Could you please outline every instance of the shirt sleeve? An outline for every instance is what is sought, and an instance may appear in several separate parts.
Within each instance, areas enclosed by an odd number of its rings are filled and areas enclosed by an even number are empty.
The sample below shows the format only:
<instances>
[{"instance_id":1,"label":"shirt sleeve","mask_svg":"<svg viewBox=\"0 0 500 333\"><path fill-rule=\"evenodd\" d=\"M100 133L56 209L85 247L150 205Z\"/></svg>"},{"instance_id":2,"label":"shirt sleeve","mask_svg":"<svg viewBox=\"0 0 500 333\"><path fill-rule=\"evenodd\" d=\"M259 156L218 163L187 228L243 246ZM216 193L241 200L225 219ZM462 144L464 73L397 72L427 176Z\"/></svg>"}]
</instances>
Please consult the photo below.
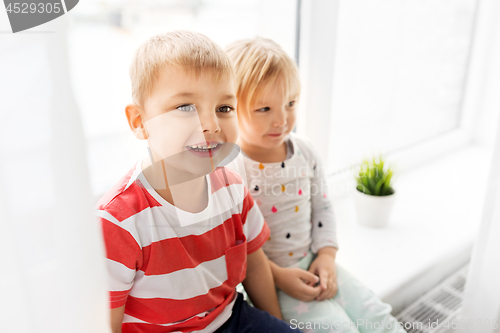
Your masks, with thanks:
<instances>
[{"instance_id":1,"label":"shirt sleeve","mask_svg":"<svg viewBox=\"0 0 500 333\"><path fill-rule=\"evenodd\" d=\"M243 229L247 240L247 254L251 254L260 248L268 239L270 234L270 230L254 200L245 186L244 191L245 197L243 201L242 218L244 225Z\"/></svg>"},{"instance_id":2,"label":"shirt sleeve","mask_svg":"<svg viewBox=\"0 0 500 333\"><path fill-rule=\"evenodd\" d=\"M315 150L310 141L305 138L301 140L303 149L307 151L310 162L312 166L310 170L312 170L311 185L311 212L312 234L312 240L311 251L316 254L322 247L332 247L339 248L337 240L336 223L332 204L329 196L324 167L318 154Z\"/></svg>"},{"instance_id":3,"label":"shirt sleeve","mask_svg":"<svg viewBox=\"0 0 500 333\"><path fill-rule=\"evenodd\" d=\"M108 276L108 287L110 298L110 308L117 308L125 305L128 296L133 284L137 268L142 265L142 250L131 233L120 226L118 221L113 221L114 219L109 213L106 218L102 217L98 218L102 226L103 237L106 253L106 265ZM97 215L106 215L106 211L99 211Z\"/></svg>"}]
</instances>

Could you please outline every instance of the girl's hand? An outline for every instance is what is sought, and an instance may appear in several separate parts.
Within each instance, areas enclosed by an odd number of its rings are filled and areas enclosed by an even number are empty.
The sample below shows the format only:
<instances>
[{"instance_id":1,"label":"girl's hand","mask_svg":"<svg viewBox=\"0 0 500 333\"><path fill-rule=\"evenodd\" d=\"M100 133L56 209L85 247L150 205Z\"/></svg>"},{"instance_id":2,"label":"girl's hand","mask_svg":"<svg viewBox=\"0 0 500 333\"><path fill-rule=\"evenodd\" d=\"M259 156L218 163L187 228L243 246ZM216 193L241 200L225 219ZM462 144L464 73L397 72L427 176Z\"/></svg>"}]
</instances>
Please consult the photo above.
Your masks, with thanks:
<instances>
[{"instance_id":1,"label":"girl's hand","mask_svg":"<svg viewBox=\"0 0 500 333\"><path fill-rule=\"evenodd\" d=\"M275 273L275 280L276 286L290 296L304 302L310 302L320 295L322 291L320 285L314 287L319 280L318 276L300 268L288 268L280 267Z\"/></svg>"},{"instance_id":2,"label":"girl's hand","mask_svg":"<svg viewBox=\"0 0 500 333\"><path fill-rule=\"evenodd\" d=\"M329 251L335 248L324 248L319 251L317 256L310 266L309 271L310 272L320 277L320 284L321 292L315 299L316 301L320 301L334 297L336 294L338 289L337 284L335 264L335 257L336 251Z\"/></svg>"}]
</instances>

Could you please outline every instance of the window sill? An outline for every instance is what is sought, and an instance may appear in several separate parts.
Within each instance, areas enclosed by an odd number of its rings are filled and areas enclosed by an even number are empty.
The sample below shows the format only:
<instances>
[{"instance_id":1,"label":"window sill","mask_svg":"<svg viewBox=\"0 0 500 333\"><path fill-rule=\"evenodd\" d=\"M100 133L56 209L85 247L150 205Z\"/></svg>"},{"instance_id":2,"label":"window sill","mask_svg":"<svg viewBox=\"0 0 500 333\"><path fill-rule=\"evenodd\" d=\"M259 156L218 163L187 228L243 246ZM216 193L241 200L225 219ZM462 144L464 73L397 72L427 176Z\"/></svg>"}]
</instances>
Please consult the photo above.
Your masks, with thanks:
<instances>
[{"instance_id":1,"label":"window sill","mask_svg":"<svg viewBox=\"0 0 500 333\"><path fill-rule=\"evenodd\" d=\"M487 146L470 145L421 166L403 172L394 184L397 196L389 226L383 229L374 229L361 226L357 223L352 195L355 182L348 180L350 190L341 195L333 196L333 201L337 224L340 249L337 256L337 262L350 272L382 299L393 306L393 313L397 313L449 275L469 261L472 245L477 233L481 218L492 153L492 148Z\"/></svg>"}]
</instances>

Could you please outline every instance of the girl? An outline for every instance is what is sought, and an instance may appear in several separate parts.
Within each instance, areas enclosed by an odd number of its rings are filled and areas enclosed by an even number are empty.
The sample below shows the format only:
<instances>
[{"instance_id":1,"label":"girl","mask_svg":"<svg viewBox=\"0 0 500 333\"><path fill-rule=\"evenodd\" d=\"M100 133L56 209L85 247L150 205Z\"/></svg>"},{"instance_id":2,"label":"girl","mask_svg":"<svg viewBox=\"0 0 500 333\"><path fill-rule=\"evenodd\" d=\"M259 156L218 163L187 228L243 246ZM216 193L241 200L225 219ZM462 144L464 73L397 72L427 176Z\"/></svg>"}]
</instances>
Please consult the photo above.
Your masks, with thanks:
<instances>
[{"instance_id":1,"label":"girl","mask_svg":"<svg viewBox=\"0 0 500 333\"><path fill-rule=\"evenodd\" d=\"M294 327L309 332L405 332L391 314L391 306L383 303L369 290L334 262L338 248L334 217L321 164L317 154L307 139L292 132L296 118L296 107L300 93L300 83L297 67L291 58L274 42L268 39L257 38L250 40L242 40L229 45L226 50L235 66L238 104L238 117L240 132L238 143L244 154L248 188L259 206L271 230L271 234L263 248L270 261L284 319Z\"/></svg>"}]
</instances>

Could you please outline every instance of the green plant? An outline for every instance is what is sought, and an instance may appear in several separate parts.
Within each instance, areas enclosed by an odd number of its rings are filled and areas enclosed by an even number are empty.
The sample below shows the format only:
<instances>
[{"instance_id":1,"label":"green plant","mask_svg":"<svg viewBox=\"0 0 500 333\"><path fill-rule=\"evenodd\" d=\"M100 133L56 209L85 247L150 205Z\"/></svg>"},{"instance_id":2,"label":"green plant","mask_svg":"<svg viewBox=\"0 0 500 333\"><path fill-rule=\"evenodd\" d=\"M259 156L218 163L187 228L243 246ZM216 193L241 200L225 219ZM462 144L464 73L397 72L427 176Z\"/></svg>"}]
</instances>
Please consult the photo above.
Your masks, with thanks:
<instances>
[{"instance_id":1,"label":"green plant","mask_svg":"<svg viewBox=\"0 0 500 333\"><path fill-rule=\"evenodd\" d=\"M384 168L384 161L382 156L380 156L377 163L375 156L372 161L365 159L360 166L360 170L357 176L355 177L357 182L357 190L368 195L379 196L384 196L394 194L394 189L392 188L391 181L393 174L393 170L389 167Z\"/></svg>"}]
</instances>

